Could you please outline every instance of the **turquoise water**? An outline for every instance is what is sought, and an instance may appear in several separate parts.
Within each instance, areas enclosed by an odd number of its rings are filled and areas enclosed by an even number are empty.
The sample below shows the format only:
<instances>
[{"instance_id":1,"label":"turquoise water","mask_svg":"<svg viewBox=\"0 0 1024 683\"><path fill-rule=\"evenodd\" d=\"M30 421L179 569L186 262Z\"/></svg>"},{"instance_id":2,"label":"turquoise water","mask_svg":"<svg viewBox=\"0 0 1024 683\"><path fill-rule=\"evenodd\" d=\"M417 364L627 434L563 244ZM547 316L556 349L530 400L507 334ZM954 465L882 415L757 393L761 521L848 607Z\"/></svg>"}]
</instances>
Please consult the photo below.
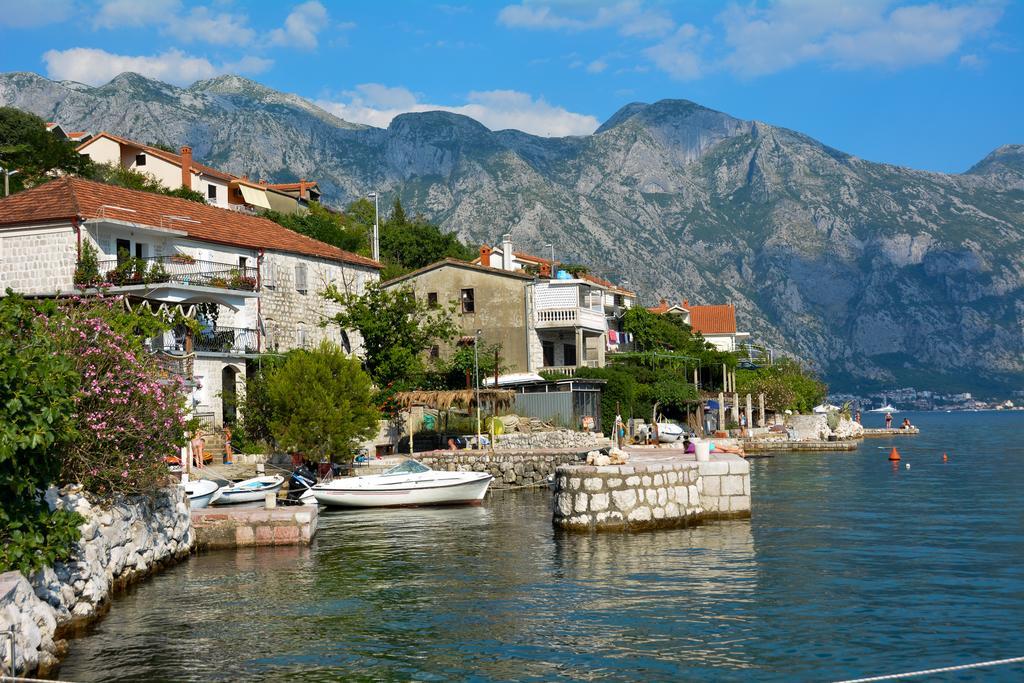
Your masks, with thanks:
<instances>
[{"instance_id":1,"label":"turquoise water","mask_svg":"<svg viewBox=\"0 0 1024 683\"><path fill-rule=\"evenodd\" d=\"M555 533L550 524L549 493L537 491L493 493L483 507L327 513L313 547L215 552L196 557L118 597L109 615L73 645L59 676L75 681L342 680L833 680L1024 655L1024 446L1024 413L910 413L922 436L866 440L856 453L790 454L752 462L753 519L641 534L584 536ZM1024 680L1024 666L1018 665L928 679L967 681ZM895 470L885 458L894 443L904 458Z\"/></svg>"}]
</instances>

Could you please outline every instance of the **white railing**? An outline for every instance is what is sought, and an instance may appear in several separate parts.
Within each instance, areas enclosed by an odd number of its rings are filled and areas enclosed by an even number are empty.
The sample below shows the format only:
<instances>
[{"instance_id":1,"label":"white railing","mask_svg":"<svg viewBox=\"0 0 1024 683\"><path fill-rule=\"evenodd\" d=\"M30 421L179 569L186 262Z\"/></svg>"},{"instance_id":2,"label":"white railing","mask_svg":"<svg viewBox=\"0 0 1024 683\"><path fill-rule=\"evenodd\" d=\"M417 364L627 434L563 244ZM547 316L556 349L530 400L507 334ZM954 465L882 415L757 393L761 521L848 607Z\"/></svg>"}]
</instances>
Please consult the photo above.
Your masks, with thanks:
<instances>
[{"instance_id":1,"label":"white railing","mask_svg":"<svg viewBox=\"0 0 1024 683\"><path fill-rule=\"evenodd\" d=\"M574 376L577 369L577 366L546 366L540 368L540 372L565 376L570 377Z\"/></svg>"},{"instance_id":2,"label":"white railing","mask_svg":"<svg viewBox=\"0 0 1024 683\"><path fill-rule=\"evenodd\" d=\"M603 312L579 307L563 308L541 309L536 312L536 322L538 328L548 328L581 327L597 331L606 331L606 321Z\"/></svg>"}]
</instances>

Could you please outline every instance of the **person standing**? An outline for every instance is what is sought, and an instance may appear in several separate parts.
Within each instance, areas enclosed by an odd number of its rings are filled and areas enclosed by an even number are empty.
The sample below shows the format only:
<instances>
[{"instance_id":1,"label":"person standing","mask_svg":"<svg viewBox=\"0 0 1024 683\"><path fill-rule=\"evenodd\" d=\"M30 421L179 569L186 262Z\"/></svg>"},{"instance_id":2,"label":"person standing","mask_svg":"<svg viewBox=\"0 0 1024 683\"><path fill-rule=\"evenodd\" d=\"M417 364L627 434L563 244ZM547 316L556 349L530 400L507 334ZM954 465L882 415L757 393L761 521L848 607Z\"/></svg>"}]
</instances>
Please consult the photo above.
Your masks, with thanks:
<instances>
[{"instance_id":1,"label":"person standing","mask_svg":"<svg viewBox=\"0 0 1024 683\"><path fill-rule=\"evenodd\" d=\"M855 420L859 425L861 422L861 411L857 410L855 414Z\"/></svg>"},{"instance_id":2,"label":"person standing","mask_svg":"<svg viewBox=\"0 0 1024 683\"><path fill-rule=\"evenodd\" d=\"M886 429L890 429L892 428L892 424L893 418L891 414L892 413L886 413L885 418L885 427Z\"/></svg>"}]
</instances>

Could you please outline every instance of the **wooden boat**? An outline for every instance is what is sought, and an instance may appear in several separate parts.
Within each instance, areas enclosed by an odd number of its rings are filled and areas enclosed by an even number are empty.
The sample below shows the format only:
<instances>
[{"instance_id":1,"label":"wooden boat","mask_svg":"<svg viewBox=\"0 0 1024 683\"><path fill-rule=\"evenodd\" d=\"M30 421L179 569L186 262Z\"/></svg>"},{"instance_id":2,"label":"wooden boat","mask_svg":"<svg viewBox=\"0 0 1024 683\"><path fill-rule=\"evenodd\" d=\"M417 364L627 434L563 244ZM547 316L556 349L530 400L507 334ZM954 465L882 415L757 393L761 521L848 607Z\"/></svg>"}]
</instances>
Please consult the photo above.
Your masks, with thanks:
<instances>
[{"instance_id":1,"label":"wooden boat","mask_svg":"<svg viewBox=\"0 0 1024 683\"><path fill-rule=\"evenodd\" d=\"M182 484L188 497L191 509L197 509L206 508L220 487L216 482L210 480L200 479L191 481Z\"/></svg>"},{"instance_id":2,"label":"wooden boat","mask_svg":"<svg viewBox=\"0 0 1024 683\"><path fill-rule=\"evenodd\" d=\"M248 479L219 489L210 502L214 505L224 505L249 502L264 501L266 493L275 493L280 490L284 482L284 477L280 475L269 475Z\"/></svg>"},{"instance_id":3,"label":"wooden boat","mask_svg":"<svg viewBox=\"0 0 1024 683\"><path fill-rule=\"evenodd\" d=\"M342 478L317 484L310 489L316 500L325 505L343 507L372 507L477 504L483 499L493 478L490 474L475 472L458 472L436 471L414 460L408 460L381 474Z\"/></svg>"}]
</instances>

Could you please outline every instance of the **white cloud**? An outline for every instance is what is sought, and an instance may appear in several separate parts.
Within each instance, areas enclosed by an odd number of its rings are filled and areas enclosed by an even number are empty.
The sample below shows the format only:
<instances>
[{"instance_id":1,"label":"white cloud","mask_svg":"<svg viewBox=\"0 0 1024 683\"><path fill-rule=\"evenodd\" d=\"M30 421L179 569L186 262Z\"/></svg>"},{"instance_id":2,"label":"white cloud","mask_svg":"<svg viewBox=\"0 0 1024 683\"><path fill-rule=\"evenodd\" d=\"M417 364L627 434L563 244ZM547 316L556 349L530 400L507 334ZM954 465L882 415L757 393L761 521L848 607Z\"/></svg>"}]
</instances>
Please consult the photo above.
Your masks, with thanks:
<instances>
[{"instance_id":1,"label":"white cloud","mask_svg":"<svg viewBox=\"0 0 1024 683\"><path fill-rule=\"evenodd\" d=\"M498 22L506 27L537 30L554 30L578 32L614 27L624 36L655 37L667 34L674 28L674 22L668 14L661 10L650 10L645 8L640 0L625 0L611 5L594 7L589 3L567 2L550 2L542 4L527 2L503 7L498 14ZM554 9L559 3L561 12Z\"/></svg>"},{"instance_id":2,"label":"white cloud","mask_svg":"<svg viewBox=\"0 0 1024 683\"><path fill-rule=\"evenodd\" d=\"M587 65L586 70L588 73L597 74L601 73L606 70L608 66L607 62L603 59L598 59L591 62Z\"/></svg>"},{"instance_id":3,"label":"white cloud","mask_svg":"<svg viewBox=\"0 0 1024 683\"><path fill-rule=\"evenodd\" d=\"M74 8L72 0L34 0L31 2L19 1L3 2L0 11L0 25L15 28L31 28L66 21L72 18Z\"/></svg>"},{"instance_id":4,"label":"white cloud","mask_svg":"<svg viewBox=\"0 0 1024 683\"><path fill-rule=\"evenodd\" d=\"M705 74L706 68L702 54L705 45L710 37L691 24L684 24L669 38L644 50L644 54L661 70L674 79L686 81L698 79Z\"/></svg>"},{"instance_id":5,"label":"white cloud","mask_svg":"<svg viewBox=\"0 0 1024 683\"><path fill-rule=\"evenodd\" d=\"M723 61L725 67L742 76L756 76L772 73L807 62L819 62L834 67L855 69L873 66L896 69L937 62L957 52L966 40L979 35L993 27L1002 15L1002 7L986 2L949 6L932 3L892 7L890 0L864 0L858 3L847 3L840 0L780 0L764 8L732 6L718 17L725 30L725 44L730 48Z\"/></svg>"},{"instance_id":6,"label":"white cloud","mask_svg":"<svg viewBox=\"0 0 1024 683\"><path fill-rule=\"evenodd\" d=\"M135 72L151 78L179 85L186 85L198 80L229 73L243 73L256 74L268 69L272 61L256 57L246 57L236 62L215 65L205 58L189 55L177 49L171 49L157 55L145 56L118 55L104 50L88 48L73 48L62 51L50 50L43 55L49 77L56 80L71 80L98 86L125 72Z\"/></svg>"},{"instance_id":7,"label":"white cloud","mask_svg":"<svg viewBox=\"0 0 1024 683\"><path fill-rule=\"evenodd\" d=\"M271 31L269 38L271 44L310 50L316 48L318 44L317 34L327 25L328 14L326 8L316 0L311 0L295 7L285 20L284 27Z\"/></svg>"},{"instance_id":8,"label":"white cloud","mask_svg":"<svg viewBox=\"0 0 1024 683\"><path fill-rule=\"evenodd\" d=\"M440 110L469 116L492 130L514 129L542 136L586 135L591 133L600 125L595 117L568 111L564 108L552 105L542 98L534 98L526 93L509 90L475 91L468 94L466 105L441 105L424 103L411 91L405 88L369 83L358 85L355 91L344 93L344 101L320 100L317 104L346 120L383 128L388 126L394 117L403 113Z\"/></svg>"},{"instance_id":9,"label":"white cloud","mask_svg":"<svg viewBox=\"0 0 1024 683\"><path fill-rule=\"evenodd\" d=\"M114 28L128 26L138 26L163 23L167 18L173 16L180 11L180 0L102 0L93 20L94 27L101 28Z\"/></svg>"},{"instance_id":10,"label":"white cloud","mask_svg":"<svg viewBox=\"0 0 1024 683\"><path fill-rule=\"evenodd\" d=\"M168 17L166 29L168 33L187 43L198 41L218 45L249 45L255 37L255 31L247 25L248 17L244 15L227 13L214 13L207 7L195 7L187 15L180 17Z\"/></svg>"},{"instance_id":11,"label":"white cloud","mask_svg":"<svg viewBox=\"0 0 1024 683\"><path fill-rule=\"evenodd\" d=\"M967 54L960 57L959 64L961 68L976 70L981 70L988 63L984 59L974 54Z\"/></svg>"}]
</instances>

